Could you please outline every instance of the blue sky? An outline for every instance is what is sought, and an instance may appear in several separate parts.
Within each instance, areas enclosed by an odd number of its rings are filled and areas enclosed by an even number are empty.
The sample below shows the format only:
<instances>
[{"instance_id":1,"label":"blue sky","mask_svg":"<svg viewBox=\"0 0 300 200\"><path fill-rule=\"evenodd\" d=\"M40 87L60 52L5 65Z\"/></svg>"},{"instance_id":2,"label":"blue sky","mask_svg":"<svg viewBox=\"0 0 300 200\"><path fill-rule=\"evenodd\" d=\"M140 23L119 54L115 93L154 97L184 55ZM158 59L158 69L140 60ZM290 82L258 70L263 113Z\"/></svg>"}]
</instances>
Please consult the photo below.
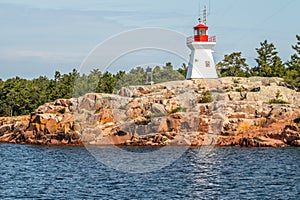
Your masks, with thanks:
<instances>
[{"instance_id":1,"label":"blue sky","mask_svg":"<svg viewBox=\"0 0 300 200\"><path fill-rule=\"evenodd\" d=\"M192 28L197 22L199 5L209 4L209 0L192 0L186 1L180 0L154 0L150 1L142 0L50 0L0 0L0 78L5 79L16 76L31 78L44 75L52 78L56 69L64 73L70 72L74 68L79 68L83 60L95 46L110 37L121 32L137 28L152 27L166 28L180 32L188 36L192 34ZM236 51L242 51L250 66L255 65L254 59L257 55L255 49L260 46L258 43L266 39L275 44L283 61L287 60L293 52L290 46L296 43L296 34L300 34L299 17L300 1L296 0L210 0L210 14L208 18L208 24L210 28L210 35L217 35L217 45L214 50L216 62L220 61L224 55ZM165 56L165 62L172 61L172 57ZM152 62L157 63L154 57ZM131 62L123 64L128 66Z\"/></svg>"}]
</instances>

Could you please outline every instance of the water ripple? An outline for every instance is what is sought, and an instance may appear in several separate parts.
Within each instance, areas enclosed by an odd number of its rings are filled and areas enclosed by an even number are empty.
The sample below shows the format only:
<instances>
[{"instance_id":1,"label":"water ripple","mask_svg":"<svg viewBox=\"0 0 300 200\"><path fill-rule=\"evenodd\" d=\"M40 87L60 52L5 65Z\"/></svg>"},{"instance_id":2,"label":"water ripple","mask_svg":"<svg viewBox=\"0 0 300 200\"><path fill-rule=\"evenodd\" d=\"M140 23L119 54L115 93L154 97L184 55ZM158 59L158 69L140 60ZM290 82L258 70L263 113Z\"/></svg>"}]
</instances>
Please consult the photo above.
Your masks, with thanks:
<instances>
[{"instance_id":1,"label":"water ripple","mask_svg":"<svg viewBox=\"0 0 300 200\"><path fill-rule=\"evenodd\" d=\"M174 163L158 171L144 174L132 174L116 171L105 166L92 157L84 147L49 147L22 145L0 144L0 199L30 198L51 199L238 199L300 199L300 192L299 149L295 148L215 148L207 150L203 148L190 149ZM142 147L135 150L142 152L148 150Z\"/></svg>"}]
</instances>

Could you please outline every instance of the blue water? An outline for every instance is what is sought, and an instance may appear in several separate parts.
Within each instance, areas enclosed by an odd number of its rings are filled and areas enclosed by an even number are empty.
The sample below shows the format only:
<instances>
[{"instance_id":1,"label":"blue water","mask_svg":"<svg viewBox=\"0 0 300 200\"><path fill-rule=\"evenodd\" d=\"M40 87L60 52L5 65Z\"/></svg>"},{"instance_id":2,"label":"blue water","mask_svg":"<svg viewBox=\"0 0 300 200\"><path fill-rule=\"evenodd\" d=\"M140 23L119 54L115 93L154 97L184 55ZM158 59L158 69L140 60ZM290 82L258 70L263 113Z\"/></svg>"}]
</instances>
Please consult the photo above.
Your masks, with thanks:
<instances>
[{"instance_id":1,"label":"blue water","mask_svg":"<svg viewBox=\"0 0 300 200\"><path fill-rule=\"evenodd\" d=\"M5 144L0 144L0 199L32 198L49 199L300 199L300 148L214 148L204 157L198 157L200 149L190 149L172 164L154 172L139 174L121 172L107 167L97 160L83 147L52 147ZM134 151L148 151L148 148L139 148Z\"/></svg>"}]
</instances>

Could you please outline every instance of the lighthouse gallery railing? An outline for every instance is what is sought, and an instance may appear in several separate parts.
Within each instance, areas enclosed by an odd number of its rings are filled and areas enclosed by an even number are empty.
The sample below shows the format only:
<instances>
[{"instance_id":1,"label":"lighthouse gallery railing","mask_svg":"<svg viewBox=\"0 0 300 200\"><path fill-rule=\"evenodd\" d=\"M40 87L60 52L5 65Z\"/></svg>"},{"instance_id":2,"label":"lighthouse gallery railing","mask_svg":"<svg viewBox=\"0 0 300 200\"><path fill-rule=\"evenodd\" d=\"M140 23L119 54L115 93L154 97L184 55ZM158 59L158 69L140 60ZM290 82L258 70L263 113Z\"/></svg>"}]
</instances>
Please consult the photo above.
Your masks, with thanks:
<instances>
[{"instance_id":1,"label":"lighthouse gallery railing","mask_svg":"<svg viewBox=\"0 0 300 200\"><path fill-rule=\"evenodd\" d=\"M189 44L190 43L194 42L194 36L189 36L191 37L188 37L186 42ZM208 42L216 42L216 36L211 36L210 38L209 36Z\"/></svg>"}]
</instances>

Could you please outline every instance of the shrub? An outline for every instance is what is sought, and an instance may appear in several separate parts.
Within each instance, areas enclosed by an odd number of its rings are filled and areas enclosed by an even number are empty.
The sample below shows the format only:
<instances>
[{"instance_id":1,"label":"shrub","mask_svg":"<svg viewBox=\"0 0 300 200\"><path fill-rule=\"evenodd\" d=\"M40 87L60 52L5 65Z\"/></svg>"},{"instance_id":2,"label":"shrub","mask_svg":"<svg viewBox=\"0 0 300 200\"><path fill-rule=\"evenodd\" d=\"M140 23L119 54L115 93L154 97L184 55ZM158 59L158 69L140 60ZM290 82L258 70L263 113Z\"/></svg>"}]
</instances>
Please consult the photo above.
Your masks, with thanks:
<instances>
[{"instance_id":1,"label":"shrub","mask_svg":"<svg viewBox=\"0 0 300 200\"><path fill-rule=\"evenodd\" d=\"M146 119L154 118L166 116L165 115L164 113L153 113L155 114L150 114L145 116Z\"/></svg>"},{"instance_id":2,"label":"shrub","mask_svg":"<svg viewBox=\"0 0 300 200\"><path fill-rule=\"evenodd\" d=\"M241 82L239 81L242 79L238 78L232 78L233 83L237 84Z\"/></svg>"},{"instance_id":3,"label":"shrub","mask_svg":"<svg viewBox=\"0 0 300 200\"><path fill-rule=\"evenodd\" d=\"M236 92L243 92L243 89L241 88L236 88Z\"/></svg>"},{"instance_id":4,"label":"shrub","mask_svg":"<svg viewBox=\"0 0 300 200\"><path fill-rule=\"evenodd\" d=\"M208 90L202 92L202 96L198 99L198 103L210 103L214 100L213 99L211 95L211 92Z\"/></svg>"},{"instance_id":5,"label":"shrub","mask_svg":"<svg viewBox=\"0 0 300 200\"><path fill-rule=\"evenodd\" d=\"M289 104L289 102L288 102L279 98L282 97L281 92L280 94L280 90L277 90L276 94L275 92L275 98L270 100L269 100L268 104Z\"/></svg>"},{"instance_id":6,"label":"shrub","mask_svg":"<svg viewBox=\"0 0 300 200\"><path fill-rule=\"evenodd\" d=\"M64 114L66 111L66 109L64 107L62 108L58 111L60 114Z\"/></svg>"},{"instance_id":7,"label":"shrub","mask_svg":"<svg viewBox=\"0 0 300 200\"><path fill-rule=\"evenodd\" d=\"M272 99L267 103L270 104L288 104L290 103L286 101L281 99Z\"/></svg>"},{"instance_id":8,"label":"shrub","mask_svg":"<svg viewBox=\"0 0 300 200\"><path fill-rule=\"evenodd\" d=\"M179 112L186 112L187 109L183 107L178 107L174 109L173 109L170 114L173 114Z\"/></svg>"}]
</instances>

